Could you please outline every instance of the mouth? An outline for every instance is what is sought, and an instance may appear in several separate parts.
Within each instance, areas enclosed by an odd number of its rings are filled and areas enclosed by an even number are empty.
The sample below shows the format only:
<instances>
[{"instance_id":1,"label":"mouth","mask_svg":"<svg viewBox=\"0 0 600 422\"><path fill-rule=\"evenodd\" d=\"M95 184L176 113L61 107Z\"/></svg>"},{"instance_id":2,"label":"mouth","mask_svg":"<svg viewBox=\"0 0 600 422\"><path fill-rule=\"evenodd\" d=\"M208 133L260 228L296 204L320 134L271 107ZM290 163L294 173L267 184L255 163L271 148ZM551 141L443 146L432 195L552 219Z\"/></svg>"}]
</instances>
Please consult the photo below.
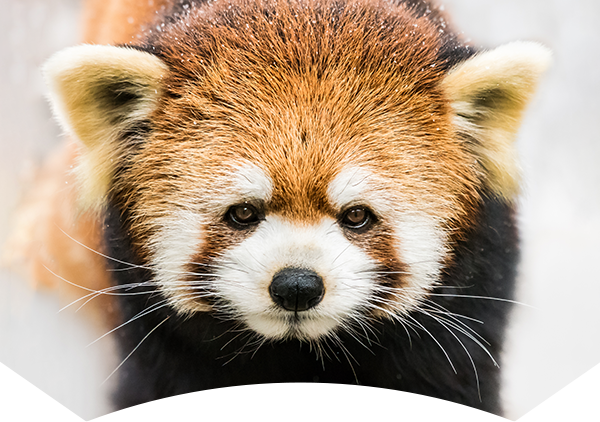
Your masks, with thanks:
<instances>
[{"instance_id":1,"label":"mouth","mask_svg":"<svg viewBox=\"0 0 600 422\"><path fill-rule=\"evenodd\" d=\"M308 341L315 340L325 337L332 333L338 325L337 321L331 317L320 315L317 309L313 309L301 311L292 311L284 310L274 305L270 312L252 315L246 318L246 322L249 328L258 333L268 338L275 340L295 339Z\"/></svg>"}]
</instances>

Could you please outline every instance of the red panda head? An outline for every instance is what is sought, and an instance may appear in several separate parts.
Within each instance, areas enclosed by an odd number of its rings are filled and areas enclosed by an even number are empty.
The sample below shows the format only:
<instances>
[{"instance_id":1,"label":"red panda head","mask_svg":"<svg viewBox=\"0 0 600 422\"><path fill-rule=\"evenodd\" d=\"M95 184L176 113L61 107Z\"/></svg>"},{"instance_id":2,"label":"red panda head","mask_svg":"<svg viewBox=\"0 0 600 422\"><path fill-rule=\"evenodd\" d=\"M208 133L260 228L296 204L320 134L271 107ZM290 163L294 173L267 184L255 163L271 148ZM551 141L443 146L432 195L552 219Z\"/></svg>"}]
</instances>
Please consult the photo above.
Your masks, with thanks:
<instances>
[{"instance_id":1,"label":"red panda head","mask_svg":"<svg viewBox=\"0 0 600 422\"><path fill-rule=\"evenodd\" d=\"M82 142L81 180L84 204L101 207L108 201L122 212L136 252L153 271L153 281L178 313L210 312L236 320L268 339L296 338L311 341L334 335L339 329L354 330L373 318L400 318L415 309L437 283L452 257L453 244L469 227L483 192L510 200L515 196L517 175L512 144L520 116L548 59L547 50L533 43L515 43L453 63L442 52L449 50L440 23L404 7L377 1L356 0L343 5L327 1L216 2L194 10L150 36L142 47L79 46L57 54L46 67L58 119Z\"/></svg>"}]
</instances>

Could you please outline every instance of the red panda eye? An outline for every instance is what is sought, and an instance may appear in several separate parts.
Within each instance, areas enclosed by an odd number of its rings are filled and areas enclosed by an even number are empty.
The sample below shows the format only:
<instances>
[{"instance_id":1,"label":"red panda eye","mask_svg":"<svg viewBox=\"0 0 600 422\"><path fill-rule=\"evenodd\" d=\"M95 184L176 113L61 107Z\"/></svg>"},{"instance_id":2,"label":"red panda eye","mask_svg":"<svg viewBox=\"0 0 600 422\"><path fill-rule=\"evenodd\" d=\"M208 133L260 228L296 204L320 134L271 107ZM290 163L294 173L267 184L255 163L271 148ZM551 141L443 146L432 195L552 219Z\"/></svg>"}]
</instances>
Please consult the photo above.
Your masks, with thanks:
<instances>
[{"instance_id":1,"label":"red panda eye","mask_svg":"<svg viewBox=\"0 0 600 422\"><path fill-rule=\"evenodd\" d=\"M341 224L349 228L355 229L359 229L367 226L371 222L372 218L372 214L367 208L363 207L353 207L344 213L341 219Z\"/></svg>"},{"instance_id":2,"label":"red panda eye","mask_svg":"<svg viewBox=\"0 0 600 422\"><path fill-rule=\"evenodd\" d=\"M245 226L255 224L259 222L259 215L256 209L252 205L246 204L239 204L241 205L232 206L229 210L227 214L227 218L233 223L239 226Z\"/></svg>"}]
</instances>

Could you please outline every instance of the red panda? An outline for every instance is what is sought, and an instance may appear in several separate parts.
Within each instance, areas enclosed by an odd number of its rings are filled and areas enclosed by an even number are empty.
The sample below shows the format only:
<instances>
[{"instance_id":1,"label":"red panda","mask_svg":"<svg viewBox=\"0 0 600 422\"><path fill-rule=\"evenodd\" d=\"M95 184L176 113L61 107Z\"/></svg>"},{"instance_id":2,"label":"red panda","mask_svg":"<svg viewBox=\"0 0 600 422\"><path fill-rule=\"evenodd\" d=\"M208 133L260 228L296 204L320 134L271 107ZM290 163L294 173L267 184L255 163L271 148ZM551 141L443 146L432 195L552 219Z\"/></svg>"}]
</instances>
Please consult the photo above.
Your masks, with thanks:
<instances>
[{"instance_id":1,"label":"red panda","mask_svg":"<svg viewBox=\"0 0 600 422\"><path fill-rule=\"evenodd\" d=\"M76 46L55 54L45 66L53 111L64 129L77 139L77 223L97 229L81 242L104 258L100 269L82 277L98 277L109 284L92 292L113 300L119 315L114 327L122 355L114 401L116 409L187 392L233 385L284 382L347 383L395 389L441 398L499 414L499 361L518 260L518 233L514 216L519 180L513 142L524 109L551 54L536 43L515 42L490 51L476 51L453 32L439 8L425 0L218 0L212 1L90 2L99 20L88 19L88 41L117 44ZM78 285L81 271L65 278Z\"/></svg>"}]
</instances>

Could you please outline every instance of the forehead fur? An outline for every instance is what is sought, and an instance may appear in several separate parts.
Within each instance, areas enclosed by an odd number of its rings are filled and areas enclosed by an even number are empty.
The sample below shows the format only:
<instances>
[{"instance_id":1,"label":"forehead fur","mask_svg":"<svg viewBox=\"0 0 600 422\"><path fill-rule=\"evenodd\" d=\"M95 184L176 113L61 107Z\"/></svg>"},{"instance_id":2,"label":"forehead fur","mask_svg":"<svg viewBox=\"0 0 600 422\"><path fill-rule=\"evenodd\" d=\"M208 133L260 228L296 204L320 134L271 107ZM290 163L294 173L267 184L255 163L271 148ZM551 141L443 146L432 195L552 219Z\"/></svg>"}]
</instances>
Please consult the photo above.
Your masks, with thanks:
<instances>
[{"instance_id":1,"label":"forehead fur","mask_svg":"<svg viewBox=\"0 0 600 422\"><path fill-rule=\"evenodd\" d=\"M448 103L439 85L449 67L440 51L443 45L438 24L403 5L394 5L387 2L355 0L343 2L289 0L278 2L260 1L213 2L196 9L149 40L147 49L160 57L170 69L170 76L164 80L164 94L153 118L153 132L140 154L143 167L135 168L126 176L146 204L161 203L172 192L190 192L190 187L202 184L207 192L229 177L231 167L240 162L251 162L263 170L272 182L271 211L308 220L336 212L328 198L329 186L342 169L355 166L364 167L406 192L403 200L417 203L429 212L453 219L461 218L473 197L476 165L458 140L453 136ZM156 189L147 189L157 179Z\"/></svg>"}]
</instances>

